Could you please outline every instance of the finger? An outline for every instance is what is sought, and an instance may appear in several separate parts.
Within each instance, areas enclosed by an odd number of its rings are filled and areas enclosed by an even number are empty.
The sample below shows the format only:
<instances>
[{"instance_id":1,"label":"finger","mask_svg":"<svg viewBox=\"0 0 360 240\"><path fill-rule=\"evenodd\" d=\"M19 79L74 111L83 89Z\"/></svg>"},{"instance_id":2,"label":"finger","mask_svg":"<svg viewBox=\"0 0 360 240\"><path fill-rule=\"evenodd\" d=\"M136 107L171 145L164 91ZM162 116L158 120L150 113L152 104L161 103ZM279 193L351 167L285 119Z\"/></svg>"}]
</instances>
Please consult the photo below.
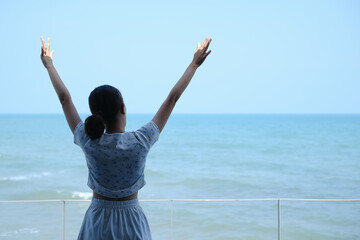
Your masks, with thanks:
<instances>
[{"instance_id":1,"label":"finger","mask_svg":"<svg viewBox=\"0 0 360 240\"><path fill-rule=\"evenodd\" d=\"M48 38L47 41L47 53L49 53L50 47L50 38Z\"/></svg>"},{"instance_id":2,"label":"finger","mask_svg":"<svg viewBox=\"0 0 360 240\"><path fill-rule=\"evenodd\" d=\"M44 56L44 50L42 46L41 49L41 56Z\"/></svg>"},{"instance_id":3,"label":"finger","mask_svg":"<svg viewBox=\"0 0 360 240\"><path fill-rule=\"evenodd\" d=\"M45 42L42 36L41 37L42 45L45 46Z\"/></svg>"},{"instance_id":4,"label":"finger","mask_svg":"<svg viewBox=\"0 0 360 240\"><path fill-rule=\"evenodd\" d=\"M53 49L50 54L51 59L53 59L53 55L54 51Z\"/></svg>"},{"instance_id":5,"label":"finger","mask_svg":"<svg viewBox=\"0 0 360 240\"><path fill-rule=\"evenodd\" d=\"M195 49L195 53L199 51L200 49L200 44L198 42L196 50Z\"/></svg>"},{"instance_id":6,"label":"finger","mask_svg":"<svg viewBox=\"0 0 360 240\"><path fill-rule=\"evenodd\" d=\"M211 49L207 54L206 52L205 58L211 53Z\"/></svg>"},{"instance_id":7,"label":"finger","mask_svg":"<svg viewBox=\"0 0 360 240\"><path fill-rule=\"evenodd\" d=\"M203 48L208 40L208 37L206 37L206 38L203 43L202 42L201 48Z\"/></svg>"},{"instance_id":8,"label":"finger","mask_svg":"<svg viewBox=\"0 0 360 240\"><path fill-rule=\"evenodd\" d=\"M206 45L207 46L203 49L206 50L203 52L206 52L212 40L212 38L210 38Z\"/></svg>"},{"instance_id":9,"label":"finger","mask_svg":"<svg viewBox=\"0 0 360 240\"><path fill-rule=\"evenodd\" d=\"M205 46L205 42L208 40L206 38L203 43L201 45L201 49Z\"/></svg>"},{"instance_id":10,"label":"finger","mask_svg":"<svg viewBox=\"0 0 360 240\"><path fill-rule=\"evenodd\" d=\"M207 44L207 46L209 46L212 40L212 38L210 38Z\"/></svg>"}]
</instances>

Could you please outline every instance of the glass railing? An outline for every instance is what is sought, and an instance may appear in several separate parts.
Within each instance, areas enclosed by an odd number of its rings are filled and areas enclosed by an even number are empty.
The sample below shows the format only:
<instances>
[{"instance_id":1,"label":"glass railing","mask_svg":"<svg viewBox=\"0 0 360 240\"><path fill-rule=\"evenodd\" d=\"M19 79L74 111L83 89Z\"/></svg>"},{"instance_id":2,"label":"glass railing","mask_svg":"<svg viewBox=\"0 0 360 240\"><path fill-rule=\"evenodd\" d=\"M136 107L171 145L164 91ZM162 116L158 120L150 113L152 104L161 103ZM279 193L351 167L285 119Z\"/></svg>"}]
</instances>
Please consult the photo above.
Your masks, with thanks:
<instances>
[{"instance_id":1,"label":"glass railing","mask_svg":"<svg viewBox=\"0 0 360 240\"><path fill-rule=\"evenodd\" d=\"M360 202L360 199L316 199L278 198L265 198L263 199L158 199L140 200L140 202L166 202L170 203L170 232L171 240L175 239L174 238L174 228L177 226L174 226L174 203L179 202L195 202L203 204L206 204L206 202L261 202L266 201L275 203L277 206L277 239L280 240L282 239L282 203L291 201L298 202ZM0 200L0 204L9 203L21 204L28 203L46 203L57 202L62 204L62 239L65 240L66 234L66 220L67 203L76 202L89 202L92 200L15 200L3 201L5 200L1 201Z\"/></svg>"}]
</instances>

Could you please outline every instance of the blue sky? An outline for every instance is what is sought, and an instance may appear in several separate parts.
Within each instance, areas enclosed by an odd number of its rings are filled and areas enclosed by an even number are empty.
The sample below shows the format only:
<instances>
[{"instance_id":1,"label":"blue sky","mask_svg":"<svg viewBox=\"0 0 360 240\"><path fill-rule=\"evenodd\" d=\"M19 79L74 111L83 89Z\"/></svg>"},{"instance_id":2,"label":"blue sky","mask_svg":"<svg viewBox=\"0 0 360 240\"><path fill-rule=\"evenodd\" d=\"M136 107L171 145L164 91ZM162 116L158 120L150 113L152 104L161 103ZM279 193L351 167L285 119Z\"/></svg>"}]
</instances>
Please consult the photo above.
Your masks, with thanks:
<instances>
[{"instance_id":1,"label":"blue sky","mask_svg":"<svg viewBox=\"0 0 360 240\"><path fill-rule=\"evenodd\" d=\"M175 113L360 113L360 1L211 1L202 1L4 1L0 2L1 55L0 60L0 113L62 113L61 107L40 59L40 35L51 38L51 48L55 50L54 64L71 93L74 102L80 113L89 113L87 99L92 89L99 85L108 84L118 87L123 94L128 113L155 113L171 89L191 61L197 42L201 42L207 36L213 37L211 54L198 71L175 108Z\"/></svg>"}]
</instances>

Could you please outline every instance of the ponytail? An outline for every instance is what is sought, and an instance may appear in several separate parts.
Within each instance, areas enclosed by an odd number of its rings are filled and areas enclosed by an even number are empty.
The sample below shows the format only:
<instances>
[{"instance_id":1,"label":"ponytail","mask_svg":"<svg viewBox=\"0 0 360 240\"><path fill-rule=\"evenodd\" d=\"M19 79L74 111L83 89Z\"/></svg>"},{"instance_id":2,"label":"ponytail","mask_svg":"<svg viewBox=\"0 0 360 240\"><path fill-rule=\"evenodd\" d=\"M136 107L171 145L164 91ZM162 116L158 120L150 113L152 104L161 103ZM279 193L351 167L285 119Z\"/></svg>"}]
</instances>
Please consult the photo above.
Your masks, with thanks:
<instances>
[{"instance_id":1,"label":"ponytail","mask_svg":"<svg viewBox=\"0 0 360 240\"><path fill-rule=\"evenodd\" d=\"M93 140L101 137L104 132L105 128L105 123L103 119L100 115L96 114L88 117L85 121L85 131L88 136Z\"/></svg>"},{"instance_id":2,"label":"ponytail","mask_svg":"<svg viewBox=\"0 0 360 240\"><path fill-rule=\"evenodd\" d=\"M90 94L88 99L90 108L92 115L88 117L85 121L85 131L88 136L93 140L99 138L103 135L106 125L111 125L116 122L117 116L120 110L123 106L123 99L121 94L119 90L109 85L103 85L94 89Z\"/></svg>"}]
</instances>

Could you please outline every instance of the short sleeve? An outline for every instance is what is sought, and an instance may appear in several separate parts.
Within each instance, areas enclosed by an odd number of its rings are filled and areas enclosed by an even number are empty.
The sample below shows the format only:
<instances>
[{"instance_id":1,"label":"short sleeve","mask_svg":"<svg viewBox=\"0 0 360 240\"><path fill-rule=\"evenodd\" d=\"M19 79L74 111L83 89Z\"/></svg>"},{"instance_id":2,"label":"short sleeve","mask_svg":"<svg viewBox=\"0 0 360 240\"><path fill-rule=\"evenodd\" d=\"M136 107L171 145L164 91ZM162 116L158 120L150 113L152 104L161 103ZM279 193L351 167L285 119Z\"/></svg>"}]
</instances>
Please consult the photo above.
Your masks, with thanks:
<instances>
[{"instance_id":1,"label":"short sleeve","mask_svg":"<svg viewBox=\"0 0 360 240\"><path fill-rule=\"evenodd\" d=\"M158 139L159 137L160 132L158 126L152 121L150 121L135 132L135 136L140 143L147 149L149 150L154 144Z\"/></svg>"},{"instance_id":2,"label":"short sleeve","mask_svg":"<svg viewBox=\"0 0 360 240\"><path fill-rule=\"evenodd\" d=\"M85 132L85 125L82 121L80 122L79 122L74 131L74 143L82 148L89 139Z\"/></svg>"}]
</instances>

